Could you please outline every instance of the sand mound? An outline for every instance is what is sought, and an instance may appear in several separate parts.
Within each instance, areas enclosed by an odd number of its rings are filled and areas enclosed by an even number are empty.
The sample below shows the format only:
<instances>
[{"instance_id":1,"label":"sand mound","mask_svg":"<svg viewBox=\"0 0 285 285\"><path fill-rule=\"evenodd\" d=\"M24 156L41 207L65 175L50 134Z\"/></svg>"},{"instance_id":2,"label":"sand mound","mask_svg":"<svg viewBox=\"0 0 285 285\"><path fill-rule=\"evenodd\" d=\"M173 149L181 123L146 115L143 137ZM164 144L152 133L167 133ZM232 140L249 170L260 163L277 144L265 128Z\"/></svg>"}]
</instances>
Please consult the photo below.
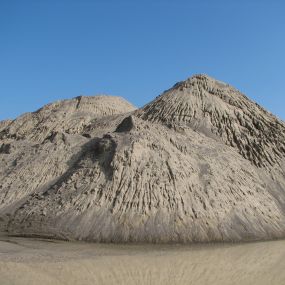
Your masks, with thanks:
<instances>
[{"instance_id":1,"label":"sand mound","mask_svg":"<svg viewBox=\"0 0 285 285\"><path fill-rule=\"evenodd\" d=\"M2 228L13 234L49 236L60 238L110 242L155 242L232 241L279 238L285 236L285 127L284 123L247 98L233 87L204 75L197 75L176 85L142 108L137 110L130 104L115 97L82 97L52 104L35 113L24 115L0 129L0 156L2 163L0 169L0 215Z\"/></svg>"}]
</instances>

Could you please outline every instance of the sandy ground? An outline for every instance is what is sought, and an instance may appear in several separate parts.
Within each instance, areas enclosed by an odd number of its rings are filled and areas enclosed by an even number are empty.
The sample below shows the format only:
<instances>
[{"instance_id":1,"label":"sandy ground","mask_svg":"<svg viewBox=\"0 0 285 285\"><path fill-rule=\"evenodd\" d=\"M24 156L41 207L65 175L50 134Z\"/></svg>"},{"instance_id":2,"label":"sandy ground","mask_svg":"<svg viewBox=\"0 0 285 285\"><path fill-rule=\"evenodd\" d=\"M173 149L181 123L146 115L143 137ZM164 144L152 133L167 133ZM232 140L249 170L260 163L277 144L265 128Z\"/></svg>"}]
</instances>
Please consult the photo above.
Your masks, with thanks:
<instances>
[{"instance_id":1,"label":"sandy ground","mask_svg":"<svg viewBox=\"0 0 285 285\"><path fill-rule=\"evenodd\" d=\"M60 284L77 285L94 284L197 284L221 285L225 284L276 285L285 285L285 241L226 245L217 244L188 246L174 245L113 245L78 243L55 241L50 241L38 239L8 238L1 236L0 241L0 285L23 284L39 284L43 285L50 284L55 285Z\"/></svg>"}]
</instances>

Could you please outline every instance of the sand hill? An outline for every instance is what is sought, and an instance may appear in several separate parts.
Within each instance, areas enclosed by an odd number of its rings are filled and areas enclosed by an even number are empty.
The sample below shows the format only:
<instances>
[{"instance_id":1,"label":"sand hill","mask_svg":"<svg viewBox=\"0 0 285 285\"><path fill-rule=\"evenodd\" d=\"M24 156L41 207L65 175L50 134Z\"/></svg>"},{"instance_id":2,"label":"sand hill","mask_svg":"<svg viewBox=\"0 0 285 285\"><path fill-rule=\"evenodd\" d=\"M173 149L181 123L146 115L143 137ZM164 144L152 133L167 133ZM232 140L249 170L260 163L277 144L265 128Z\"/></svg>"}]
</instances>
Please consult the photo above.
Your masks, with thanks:
<instances>
[{"instance_id":1,"label":"sand hill","mask_svg":"<svg viewBox=\"0 0 285 285\"><path fill-rule=\"evenodd\" d=\"M185 81L178 83L142 108L137 109L122 98L107 96L83 97L57 102L46 106L36 112L24 114L15 120L0 122L0 229L12 234L105 242L197 242L262 240L285 237L285 124L231 86L204 75L195 75Z\"/></svg>"}]
</instances>

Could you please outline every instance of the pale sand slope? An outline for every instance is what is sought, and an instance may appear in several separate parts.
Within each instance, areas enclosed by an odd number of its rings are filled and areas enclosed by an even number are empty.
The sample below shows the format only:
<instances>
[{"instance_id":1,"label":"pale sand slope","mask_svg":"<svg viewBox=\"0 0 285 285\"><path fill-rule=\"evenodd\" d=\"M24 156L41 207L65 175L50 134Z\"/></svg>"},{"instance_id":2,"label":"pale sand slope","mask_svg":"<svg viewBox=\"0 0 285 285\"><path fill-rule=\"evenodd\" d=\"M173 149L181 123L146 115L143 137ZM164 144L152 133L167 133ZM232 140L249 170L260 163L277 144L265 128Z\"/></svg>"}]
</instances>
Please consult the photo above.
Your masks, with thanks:
<instances>
[{"instance_id":1,"label":"pale sand slope","mask_svg":"<svg viewBox=\"0 0 285 285\"><path fill-rule=\"evenodd\" d=\"M94 284L176 284L181 285L185 284L238 285L269 285L285 284L285 241L281 241L228 245L197 245L193 246L141 245L111 245L57 242L51 242L40 240L17 238L10 238L7 242L3 238L0 242L0 285L18 284L25 285L39 284L44 285L49 284L53 285L62 284L77 285Z\"/></svg>"},{"instance_id":2,"label":"pale sand slope","mask_svg":"<svg viewBox=\"0 0 285 285\"><path fill-rule=\"evenodd\" d=\"M142 108L136 109L122 98L106 96L83 97L52 103L35 112L25 114L14 120L0 123L0 229L12 234L51 237L99 242L148 242L163 243L176 242L185 243L196 242L266 240L285 238L285 123L262 108L231 86L204 75L196 75L174 86Z\"/></svg>"}]
</instances>

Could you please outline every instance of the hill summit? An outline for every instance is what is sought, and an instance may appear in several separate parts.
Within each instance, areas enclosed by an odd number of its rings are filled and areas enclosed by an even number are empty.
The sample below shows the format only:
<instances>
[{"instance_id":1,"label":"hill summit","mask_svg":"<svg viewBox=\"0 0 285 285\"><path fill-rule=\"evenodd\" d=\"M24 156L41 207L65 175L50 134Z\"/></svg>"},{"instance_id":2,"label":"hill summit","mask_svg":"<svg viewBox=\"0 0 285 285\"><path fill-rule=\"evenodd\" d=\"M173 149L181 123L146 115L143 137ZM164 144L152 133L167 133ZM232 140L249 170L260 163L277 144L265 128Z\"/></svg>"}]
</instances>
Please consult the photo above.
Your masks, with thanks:
<instances>
[{"instance_id":1,"label":"hill summit","mask_svg":"<svg viewBox=\"0 0 285 285\"><path fill-rule=\"evenodd\" d=\"M262 240L285 237L285 124L237 90L229 85L205 75L197 75L178 83L139 110L122 98L109 96L80 97L50 104L33 113L27 113L12 121L0 121L0 228L11 234L104 242L194 242Z\"/></svg>"}]
</instances>

